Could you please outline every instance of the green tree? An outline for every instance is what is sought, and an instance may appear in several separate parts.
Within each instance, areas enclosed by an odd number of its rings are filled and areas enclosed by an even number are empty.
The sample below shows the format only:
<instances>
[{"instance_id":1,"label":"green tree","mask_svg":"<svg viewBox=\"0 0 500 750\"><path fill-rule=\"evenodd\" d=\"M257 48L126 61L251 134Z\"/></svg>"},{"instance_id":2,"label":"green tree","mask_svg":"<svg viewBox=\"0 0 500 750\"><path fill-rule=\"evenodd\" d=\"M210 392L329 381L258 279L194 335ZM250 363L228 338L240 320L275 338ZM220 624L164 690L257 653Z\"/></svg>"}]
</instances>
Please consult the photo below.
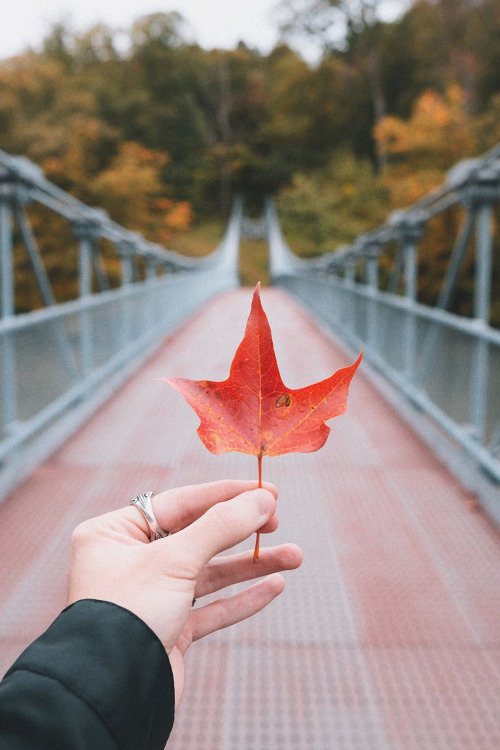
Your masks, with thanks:
<instances>
[{"instance_id":1,"label":"green tree","mask_svg":"<svg viewBox=\"0 0 500 750\"><path fill-rule=\"evenodd\" d=\"M325 169L307 175L296 174L290 187L283 190L278 198L278 208L286 236L293 250L303 256L313 256L333 250L340 245L351 243L357 236L374 228L386 219L388 204L386 190L379 184L370 160L359 161L352 154L341 152L335 156Z\"/></svg>"},{"instance_id":2,"label":"green tree","mask_svg":"<svg viewBox=\"0 0 500 750\"><path fill-rule=\"evenodd\" d=\"M387 113L387 96L382 75L381 31L383 27L380 17L383 0L310 0L305 3L301 0L283 0L282 5L286 17L282 25L282 32L287 35L305 34L315 40L325 53L335 50L341 50L347 62L353 63L358 74L353 78L357 87L366 88L372 109L372 125L378 123ZM376 144L375 153L379 171L383 171L386 164L386 156L380 144Z\"/></svg>"}]
</instances>

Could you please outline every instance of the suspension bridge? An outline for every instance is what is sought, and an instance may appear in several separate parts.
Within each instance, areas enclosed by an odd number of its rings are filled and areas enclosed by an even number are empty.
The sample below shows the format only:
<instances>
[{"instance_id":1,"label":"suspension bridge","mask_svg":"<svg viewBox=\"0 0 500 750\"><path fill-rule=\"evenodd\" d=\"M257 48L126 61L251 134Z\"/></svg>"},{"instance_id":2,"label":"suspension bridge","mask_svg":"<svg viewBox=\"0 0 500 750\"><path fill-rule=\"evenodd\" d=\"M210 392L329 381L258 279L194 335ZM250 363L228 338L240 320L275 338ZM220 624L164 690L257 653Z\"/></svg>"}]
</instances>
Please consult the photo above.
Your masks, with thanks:
<instances>
[{"instance_id":1,"label":"suspension bridge","mask_svg":"<svg viewBox=\"0 0 500 750\"><path fill-rule=\"evenodd\" d=\"M287 577L287 591L260 616L193 647L188 656L186 692L168 748L211 750L305 748L313 750L494 749L500 747L500 331L489 324L500 189L499 146L478 159L459 163L441 188L351 244L312 261L297 258L287 246L272 202L257 225L247 219L237 201L220 246L203 260L190 260L145 240L50 184L32 162L0 152L0 463L0 673L64 606L70 534L81 520L121 506L138 492L226 477L255 477L254 460L241 454L209 455L196 436L197 419L176 393L155 380L163 376L224 379L247 320L251 291L238 286L238 248L242 232L268 238L272 286L262 293L283 378L292 388L319 380L348 363L364 348L364 364L353 382L347 414L332 423L332 434L324 448L313 454L291 454L264 462L264 476L280 487L280 525L275 541L296 541L306 552L303 567ZM57 305L30 216L32 204L63 218L78 249L79 297ZM418 301L419 252L433 218L453 210L461 223L456 239L451 236L449 261L435 306ZM23 244L45 307L16 315L15 250ZM450 313L450 301L467 253L474 253L473 316ZM103 247L112 248L121 269L120 285L109 289Z\"/></svg>"}]
</instances>

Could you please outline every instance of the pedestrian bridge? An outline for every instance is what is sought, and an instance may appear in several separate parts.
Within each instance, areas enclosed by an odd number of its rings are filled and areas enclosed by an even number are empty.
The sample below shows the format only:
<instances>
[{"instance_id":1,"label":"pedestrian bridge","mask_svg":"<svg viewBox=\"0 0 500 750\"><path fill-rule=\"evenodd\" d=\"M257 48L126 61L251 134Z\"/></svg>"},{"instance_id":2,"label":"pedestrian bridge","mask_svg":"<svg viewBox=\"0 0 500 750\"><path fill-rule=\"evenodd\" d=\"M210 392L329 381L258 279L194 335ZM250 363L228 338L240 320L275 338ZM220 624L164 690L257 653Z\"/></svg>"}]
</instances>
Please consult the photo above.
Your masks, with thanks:
<instances>
[{"instance_id":1,"label":"pedestrian bridge","mask_svg":"<svg viewBox=\"0 0 500 750\"><path fill-rule=\"evenodd\" d=\"M306 556L301 570L288 574L286 592L258 617L193 647L188 656L187 689L168 748L199 750L351 749L496 748L500 747L500 498L499 494L500 334L489 322L500 172L497 149L454 170L441 190L349 246L316 261L302 261L291 254L282 235L274 206L268 205L265 216L273 286L262 291L283 378L293 388L318 380L350 362L362 345L366 356L351 386L348 413L331 423L332 434L320 452L264 459L264 477L280 487L280 526L274 540L298 542ZM0 482L4 499L0 507L0 673L4 671L23 647L38 635L64 605L70 533L81 520L123 505L138 492L227 477L257 477L256 459L236 453L215 456L206 451L196 435L197 418L177 393L155 379L165 376L225 379L248 314L252 290L238 288L237 257L243 208L237 203L220 247L203 261L188 261L132 234L53 187L27 162L0 153L0 228L2 269ZM35 200L64 216L74 230L80 258L80 297L56 306L26 206ZM418 249L426 225L439 211L459 210L462 222L435 307L420 304L417 292ZM15 243L24 242L47 307L16 316L12 259ZM463 318L446 310L464 257L473 244L475 255L474 317ZM108 290L100 249L104 240L113 244L122 264L122 284Z\"/></svg>"}]
</instances>

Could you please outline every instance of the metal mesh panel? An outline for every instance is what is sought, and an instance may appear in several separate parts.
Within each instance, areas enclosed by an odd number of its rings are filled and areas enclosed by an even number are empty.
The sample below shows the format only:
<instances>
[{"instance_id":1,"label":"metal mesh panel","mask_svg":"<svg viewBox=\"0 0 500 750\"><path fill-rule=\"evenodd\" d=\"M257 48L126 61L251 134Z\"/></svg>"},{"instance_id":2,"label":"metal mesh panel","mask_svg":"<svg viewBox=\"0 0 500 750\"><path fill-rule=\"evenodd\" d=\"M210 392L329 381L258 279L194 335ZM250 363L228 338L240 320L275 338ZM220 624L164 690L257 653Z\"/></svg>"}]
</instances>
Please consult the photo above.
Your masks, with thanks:
<instances>
[{"instance_id":1,"label":"metal mesh panel","mask_svg":"<svg viewBox=\"0 0 500 750\"><path fill-rule=\"evenodd\" d=\"M323 319L354 348L363 346L367 358L392 381L451 438L452 445L460 445L493 476L500 476L500 469L495 461L500 455L500 341L494 329L442 311L414 303L410 300L323 275L308 275L282 277L278 282L289 289L315 313Z\"/></svg>"},{"instance_id":2,"label":"metal mesh panel","mask_svg":"<svg viewBox=\"0 0 500 750\"><path fill-rule=\"evenodd\" d=\"M81 315L82 330L89 325L92 345L91 364L92 369L96 369L103 365L128 343L123 334L123 319L128 310L123 310L123 300L118 299L101 306L85 311Z\"/></svg>"},{"instance_id":3,"label":"metal mesh panel","mask_svg":"<svg viewBox=\"0 0 500 750\"><path fill-rule=\"evenodd\" d=\"M35 415L65 393L76 381L78 374L78 339L74 335L74 327L71 336L67 321L61 318L41 322L30 328L23 328L15 331L11 336L15 360L16 416L18 420L26 421Z\"/></svg>"},{"instance_id":4,"label":"metal mesh panel","mask_svg":"<svg viewBox=\"0 0 500 750\"><path fill-rule=\"evenodd\" d=\"M419 362L424 368L421 384L431 400L458 424L467 425L471 423L472 376L475 350L475 342L470 336L439 323L420 320L418 327L418 337L420 352ZM430 341L434 342L431 352L425 344Z\"/></svg>"},{"instance_id":5,"label":"metal mesh panel","mask_svg":"<svg viewBox=\"0 0 500 750\"><path fill-rule=\"evenodd\" d=\"M368 305L368 300L361 296L356 299L354 307L351 313L351 317L353 325L353 329L356 337L364 341L367 341L367 327Z\"/></svg>"},{"instance_id":6,"label":"metal mesh panel","mask_svg":"<svg viewBox=\"0 0 500 750\"><path fill-rule=\"evenodd\" d=\"M212 295L231 285L235 279L215 266L200 273L189 272L152 279L71 303L31 314L9 329L0 331L1 358L0 363L0 458L8 454L20 443L24 442L92 390L100 382L178 324Z\"/></svg>"}]
</instances>

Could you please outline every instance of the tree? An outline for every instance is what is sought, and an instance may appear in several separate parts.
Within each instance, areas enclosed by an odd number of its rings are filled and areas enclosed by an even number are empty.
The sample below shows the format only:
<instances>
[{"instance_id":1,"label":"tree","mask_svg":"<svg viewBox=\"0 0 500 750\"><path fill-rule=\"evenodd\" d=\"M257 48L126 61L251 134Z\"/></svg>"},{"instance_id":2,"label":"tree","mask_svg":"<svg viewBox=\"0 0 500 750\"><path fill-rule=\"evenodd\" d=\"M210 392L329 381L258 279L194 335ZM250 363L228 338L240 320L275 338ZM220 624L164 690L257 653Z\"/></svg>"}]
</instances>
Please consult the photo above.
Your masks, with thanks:
<instances>
[{"instance_id":1,"label":"tree","mask_svg":"<svg viewBox=\"0 0 500 750\"><path fill-rule=\"evenodd\" d=\"M291 186L282 191L278 200L278 206L285 233L293 249L301 256L312 256L333 250L340 245L352 242L357 236L374 228L387 217L387 193L377 180L372 165L368 160L360 161L348 153L342 152L335 155L326 167L308 175L296 174Z\"/></svg>"},{"instance_id":2,"label":"tree","mask_svg":"<svg viewBox=\"0 0 500 750\"><path fill-rule=\"evenodd\" d=\"M384 0L283 0L282 5L286 18L280 27L285 36L305 34L313 37L321 48L324 54L339 49L345 51L347 60L352 59L364 73L368 81L371 101L373 109L373 121L375 125L387 114L387 99L382 79L380 39L381 22L380 13ZM377 143L376 154L377 163L380 173L384 170L386 163L386 156L381 145Z\"/></svg>"},{"instance_id":3,"label":"tree","mask_svg":"<svg viewBox=\"0 0 500 750\"><path fill-rule=\"evenodd\" d=\"M168 162L168 157L164 154L146 148L134 142L122 142L117 154L106 169L102 171L92 183L92 202L108 211L114 220L132 230L140 232L151 240L167 245L171 239L174 232L188 228L192 217L192 212L189 203L176 201L169 195L161 177L163 171Z\"/></svg>"},{"instance_id":4,"label":"tree","mask_svg":"<svg viewBox=\"0 0 500 750\"><path fill-rule=\"evenodd\" d=\"M388 156L388 168L384 176L384 182L392 196L392 204L402 206L413 203L425 194L442 183L445 178L447 170L466 155L470 156L477 152L477 144L472 119L467 110L467 98L465 93L458 85L452 85L444 95L432 90L425 91L415 103L411 116L406 120L391 116L384 118L375 128L375 139L384 142L384 149Z\"/></svg>"}]
</instances>

